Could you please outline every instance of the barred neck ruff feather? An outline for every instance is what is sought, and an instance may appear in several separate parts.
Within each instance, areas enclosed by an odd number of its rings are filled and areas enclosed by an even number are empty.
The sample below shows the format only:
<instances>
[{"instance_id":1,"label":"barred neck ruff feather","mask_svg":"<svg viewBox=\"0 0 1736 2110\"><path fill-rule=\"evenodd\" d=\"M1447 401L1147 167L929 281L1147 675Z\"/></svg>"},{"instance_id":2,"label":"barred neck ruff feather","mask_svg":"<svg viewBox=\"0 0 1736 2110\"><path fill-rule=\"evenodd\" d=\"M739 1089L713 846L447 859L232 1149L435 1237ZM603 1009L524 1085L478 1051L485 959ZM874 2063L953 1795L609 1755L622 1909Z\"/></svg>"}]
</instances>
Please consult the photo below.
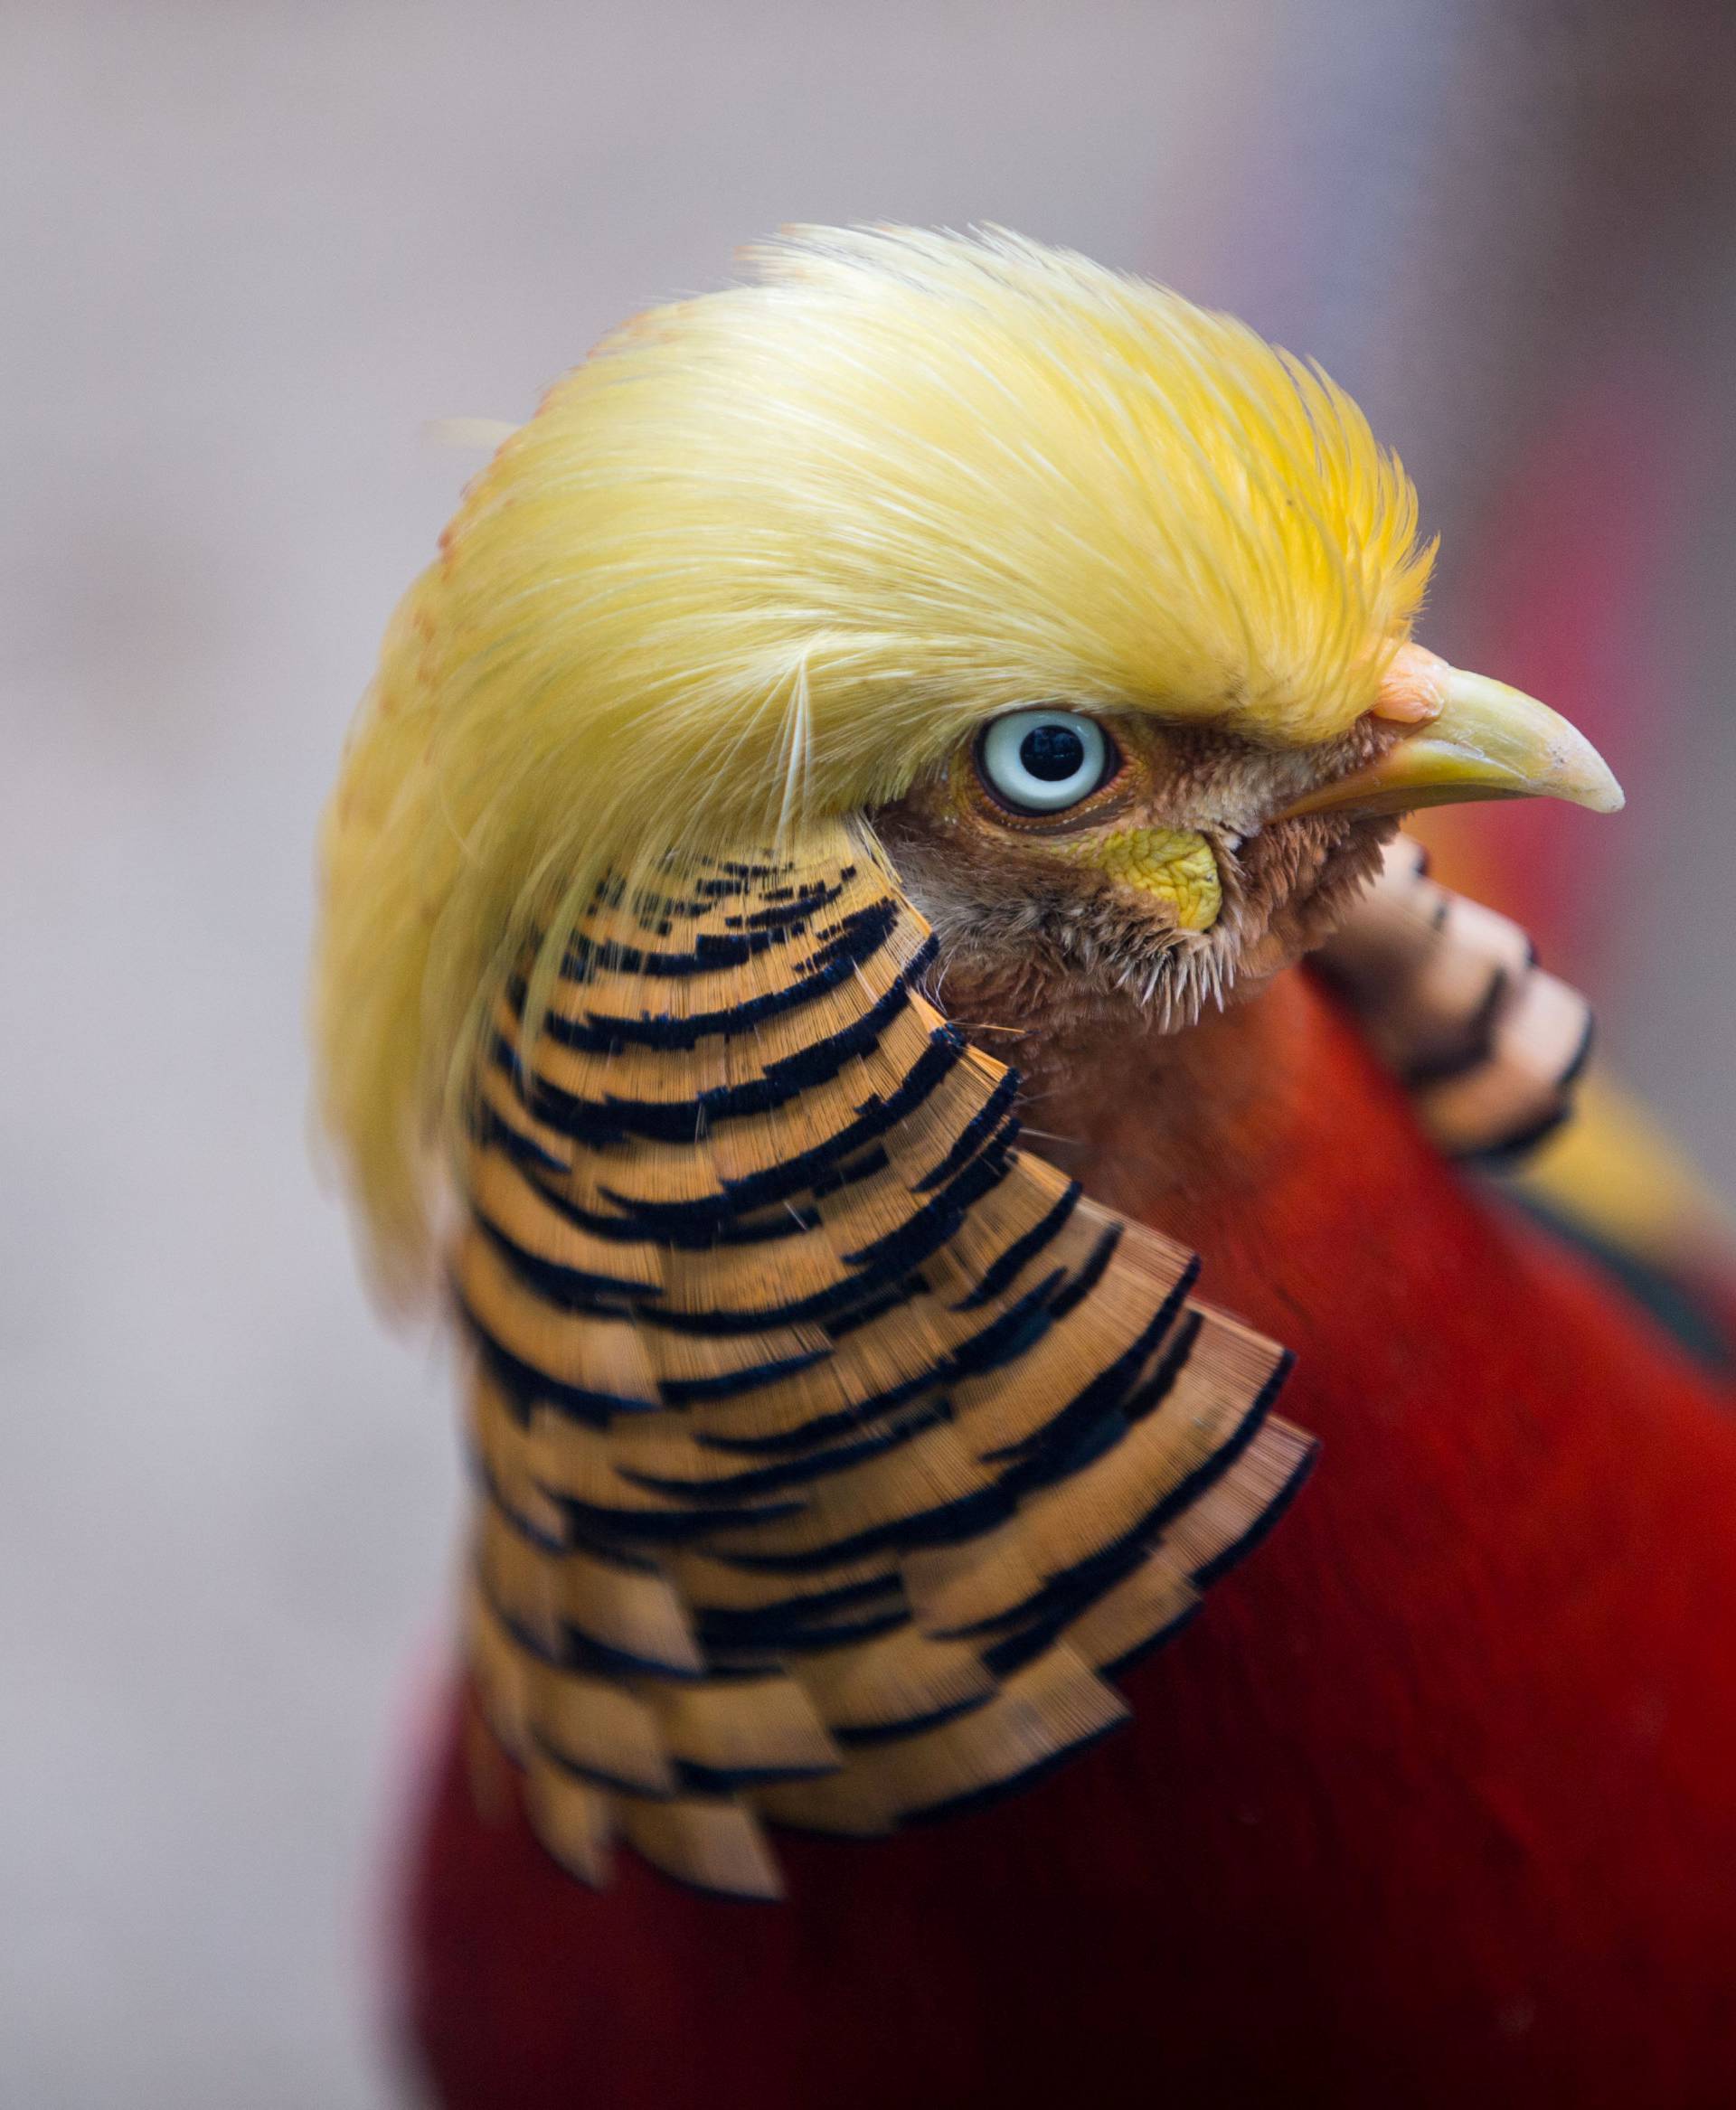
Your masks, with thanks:
<instances>
[{"instance_id":1,"label":"barred neck ruff feather","mask_svg":"<svg viewBox=\"0 0 1736 2110\"><path fill-rule=\"evenodd\" d=\"M1173 1634L1281 1512L1310 1466L1312 1442L1271 1410L1289 1362L1280 1347L1191 1297L1197 1262L1157 1233L1099 1209L1063 1174L1020 1149L1014 1078L935 1013L920 991L932 940L858 828L838 823L800 835L786 858L714 862L648 889L606 889L586 911L531 1061L515 1058L522 989L503 994L465 1169L471 1209L454 1258L478 1478L467 1645L486 1721L522 1770L533 1823L552 1852L585 1881L606 1883L615 1841L685 1881L736 1896L776 1896L781 1881L766 1823L869 1836L974 1806L1042 1776L1127 1719L1116 1673Z\"/></svg>"},{"instance_id":2,"label":"barred neck ruff feather","mask_svg":"<svg viewBox=\"0 0 1736 2110\"><path fill-rule=\"evenodd\" d=\"M500 988L538 936L519 1031L533 1045L569 938L604 871L644 875L673 851L703 860L899 802L969 745L986 719L1036 701L1173 728L1227 726L1255 753L1334 741L1359 722L1415 613L1429 569L1410 483L1327 378L1173 293L1008 235L803 230L751 255L754 282L651 312L609 337L498 450L396 615L327 819L317 1006L326 1120L348 1163L388 1278L407 1279L425 1257L438 1135L473 1074ZM1207 947L1167 999L1179 1014L1213 987Z\"/></svg>"}]
</instances>

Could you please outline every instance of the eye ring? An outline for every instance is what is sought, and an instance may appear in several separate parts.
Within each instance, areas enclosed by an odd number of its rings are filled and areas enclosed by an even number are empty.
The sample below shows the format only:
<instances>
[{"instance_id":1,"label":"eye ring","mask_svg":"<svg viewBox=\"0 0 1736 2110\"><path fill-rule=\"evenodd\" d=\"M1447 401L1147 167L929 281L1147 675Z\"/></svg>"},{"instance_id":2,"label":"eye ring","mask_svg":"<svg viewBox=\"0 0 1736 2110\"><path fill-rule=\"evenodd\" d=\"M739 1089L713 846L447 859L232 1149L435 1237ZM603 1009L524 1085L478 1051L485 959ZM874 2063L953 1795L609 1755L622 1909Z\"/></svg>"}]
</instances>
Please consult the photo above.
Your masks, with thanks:
<instances>
[{"instance_id":1,"label":"eye ring","mask_svg":"<svg viewBox=\"0 0 1736 2110\"><path fill-rule=\"evenodd\" d=\"M1118 750L1099 722L1081 713L1047 707L1012 711L990 722L980 738L976 758L979 778L996 801L1017 814L1057 815L1084 801L1106 783L1119 763Z\"/></svg>"}]
</instances>

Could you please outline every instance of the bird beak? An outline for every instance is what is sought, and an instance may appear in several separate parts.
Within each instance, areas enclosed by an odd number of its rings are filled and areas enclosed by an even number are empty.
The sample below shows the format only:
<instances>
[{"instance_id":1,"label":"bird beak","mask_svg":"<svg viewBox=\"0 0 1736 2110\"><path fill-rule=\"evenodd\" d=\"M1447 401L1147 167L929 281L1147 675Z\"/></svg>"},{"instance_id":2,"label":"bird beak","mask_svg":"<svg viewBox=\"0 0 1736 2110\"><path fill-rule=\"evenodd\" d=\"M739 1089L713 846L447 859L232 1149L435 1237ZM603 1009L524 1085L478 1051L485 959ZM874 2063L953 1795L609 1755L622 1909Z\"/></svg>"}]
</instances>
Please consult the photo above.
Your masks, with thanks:
<instances>
[{"instance_id":1,"label":"bird beak","mask_svg":"<svg viewBox=\"0 0 1736 2110\"><path fill-rule=\"evenodd\" d=\"M1375 714L1420 721L1376 762L1306 795L1278 818L1326 812L1395 814L1448 803L1522 797L1554 797L1605 815L1620 810L1626 802L1620 787L1598 751L1571 723L1537 701L1496 681L1453 668L1408 646L1388 683L1396 692Z\"/></svg>"}]
</instances>

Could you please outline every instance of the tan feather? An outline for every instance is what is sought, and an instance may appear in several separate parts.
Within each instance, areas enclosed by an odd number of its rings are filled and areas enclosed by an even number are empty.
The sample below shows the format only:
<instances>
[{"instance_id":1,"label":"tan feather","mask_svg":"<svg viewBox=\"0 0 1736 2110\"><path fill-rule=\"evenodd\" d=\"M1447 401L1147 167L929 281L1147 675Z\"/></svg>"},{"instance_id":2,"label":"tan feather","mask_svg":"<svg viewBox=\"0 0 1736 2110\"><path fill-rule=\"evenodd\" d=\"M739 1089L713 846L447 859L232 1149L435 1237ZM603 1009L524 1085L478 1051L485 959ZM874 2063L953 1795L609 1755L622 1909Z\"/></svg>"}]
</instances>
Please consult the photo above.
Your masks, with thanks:
<instances>
[{"instance_id":1,"label":"tan feather","mask_svg":"<svg viewBox=\"0 0 1736 2110\"><path fill-rule=\"evenodd\" d=\"M794 1677L779 1675L668 1686L656 1696L655 1704L667 1747L680 1765L731 1780L824 1774L837 1768L843 1758L808 1691Z\"/></svg>"},{"instance_id":2,"label":"tan feather","mask_svg":"<svg viewBox=\"0 0 1736 2110\"><path fill-rule=\"evenodd\" d=\"M783 1894L777 1864L757 1820L742 1801L733 1798L684 1798L666 1803L622 1796L617 1804L623 1834L646 1859L669 1874L697 1886L735 1896L774 1898Z\"/></svg>"},{"instance_id":3,"label":"tan feather","mask_svg":"<svg viewBox=\"0 0 1736 2110\"><path fill-rule=\"evenodd\" d=\"M574 1875L595 1887L607 1883L609 1873L609 1848L617 1830L614 1798L534 1755L526 1768L526 1806L542 1844Z\"/></svg>"}]
</instances>

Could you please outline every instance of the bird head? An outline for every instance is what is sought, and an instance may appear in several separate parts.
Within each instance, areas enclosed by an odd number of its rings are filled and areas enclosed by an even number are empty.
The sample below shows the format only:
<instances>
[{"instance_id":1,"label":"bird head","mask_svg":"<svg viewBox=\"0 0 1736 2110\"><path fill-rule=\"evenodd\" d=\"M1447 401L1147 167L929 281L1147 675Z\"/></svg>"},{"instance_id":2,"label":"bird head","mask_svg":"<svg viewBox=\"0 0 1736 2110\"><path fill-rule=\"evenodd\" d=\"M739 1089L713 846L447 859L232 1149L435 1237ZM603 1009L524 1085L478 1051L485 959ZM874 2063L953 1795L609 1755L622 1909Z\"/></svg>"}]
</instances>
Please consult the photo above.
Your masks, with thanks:
<instances>
[{"instance_id":1,"label":"bird head","mask_svg":"<svg viewBox=\"0 0 1736 2110\"><path fill-rule=\"evenodd\" d=\"M1319 940L1374 866L1395 813L1448 798L1553 795L1608 811L1621 795L1588 743L1540 703L1449 667L1410 640L1429 567L1410 481L1340 388L1232 320L1073 256L1004 235L804 230L757 254L753 282L648 313L606 340L499 448L398 614L329 816L319 1004L329 1111L385 1243L414 1243L425 1138L472 1058L500 980L534 953L525 1030L600 879L775 843L843 815L874 832L939 937L942 966L1024 1014L1087 997L1176 1028Z\"/></svg>"}]
</instances>

